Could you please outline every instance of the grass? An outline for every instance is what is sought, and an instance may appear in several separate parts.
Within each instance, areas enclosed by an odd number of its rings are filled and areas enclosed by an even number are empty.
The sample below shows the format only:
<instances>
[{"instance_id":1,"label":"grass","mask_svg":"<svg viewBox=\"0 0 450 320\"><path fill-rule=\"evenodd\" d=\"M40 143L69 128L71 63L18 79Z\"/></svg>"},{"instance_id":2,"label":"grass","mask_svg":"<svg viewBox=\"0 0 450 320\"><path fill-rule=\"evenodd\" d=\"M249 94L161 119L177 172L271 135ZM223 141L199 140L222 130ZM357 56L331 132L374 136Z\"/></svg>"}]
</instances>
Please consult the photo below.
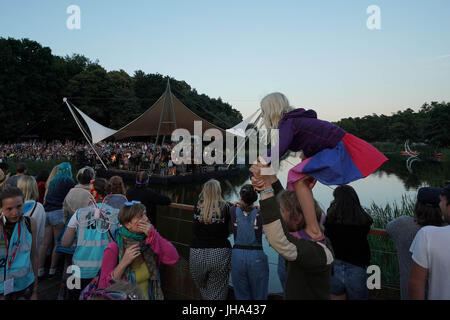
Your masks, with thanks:
<instances>
[{"instance_id":1,"label":"grass","mask_svg":"<svg viewBox=\"0 0 450 320\"><path fill-rule=\"evenodd\" d=\"M29 160L19 161L26 164L28 168L28 174L31 175L35 176L42 170L48 170L49 173L53 168L55 166L63 162L71 162L66 159L62 158L63 159L56 159L40 161L41 160L35 161L37 160ZM8 170L13 176L16 172L16 167L19 162L17 161L11 162L7 161L8 166ZM74 169L74 165L75 164L71 163L72 167L72 172Z\"/></svg>"},{"instance_id":2,"label":"grass","mask_svg":"<svg viewBox=\"0 0 450 320\"><path fill-rule=\"evenodd\" d=\"M368 239L371 250L371 264L380 266L381 272L382 284L398 286L400 279L396 248L394 243L389 237L369 235ZM385 207L380 207L373 202L370 208L367 209L374 220L373 228L386 229L387 224L391 221L403 215L414 216L414 207L415 201L409 197L403 196L400 203L395 202L391 204L387 204Z\"/></svg>"}]
</instances>

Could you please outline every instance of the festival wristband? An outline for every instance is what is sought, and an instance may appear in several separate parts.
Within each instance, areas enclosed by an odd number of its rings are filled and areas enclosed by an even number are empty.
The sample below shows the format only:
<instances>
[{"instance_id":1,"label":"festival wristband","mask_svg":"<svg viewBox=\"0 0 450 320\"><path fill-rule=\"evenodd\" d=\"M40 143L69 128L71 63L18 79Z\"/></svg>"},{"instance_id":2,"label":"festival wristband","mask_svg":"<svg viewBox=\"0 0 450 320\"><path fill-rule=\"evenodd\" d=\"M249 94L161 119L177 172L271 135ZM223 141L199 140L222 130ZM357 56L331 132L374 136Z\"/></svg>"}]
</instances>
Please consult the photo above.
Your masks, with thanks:
<instances>
[{"instance_id":1,"label":"festival wristband","mask_svg":"<svg viewBox=\"0 0 450 320\"><path fill-rule=\"evenodd\" d=\"M268 193L273 193L274 191L274 189L272 188L267 189L262 191L260 191L260 195L262 195Z\"/></svg>"}]
</instances>

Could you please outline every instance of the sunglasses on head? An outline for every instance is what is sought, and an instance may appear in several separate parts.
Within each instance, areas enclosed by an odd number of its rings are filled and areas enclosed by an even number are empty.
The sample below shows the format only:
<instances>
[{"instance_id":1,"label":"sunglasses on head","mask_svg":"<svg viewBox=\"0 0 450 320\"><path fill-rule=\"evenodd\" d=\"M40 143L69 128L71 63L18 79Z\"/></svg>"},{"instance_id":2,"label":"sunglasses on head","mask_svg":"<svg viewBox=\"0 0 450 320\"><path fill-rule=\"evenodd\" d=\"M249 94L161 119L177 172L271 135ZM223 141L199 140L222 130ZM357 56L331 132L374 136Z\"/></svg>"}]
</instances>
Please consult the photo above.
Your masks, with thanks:
<instances>
[{"instance_id":1,"label":"sunglasses on head","mask_svg":"<svg viewBox=\"0 0 450 320\"><path fill-rule=\"evenodd\" d=\"M125 201L124 206L130 207L128 206L131 206L135 204L141 204L141 203L140 201L136 201L134 200L130 202L126 202Z\"/></svg>"}]
</instances>

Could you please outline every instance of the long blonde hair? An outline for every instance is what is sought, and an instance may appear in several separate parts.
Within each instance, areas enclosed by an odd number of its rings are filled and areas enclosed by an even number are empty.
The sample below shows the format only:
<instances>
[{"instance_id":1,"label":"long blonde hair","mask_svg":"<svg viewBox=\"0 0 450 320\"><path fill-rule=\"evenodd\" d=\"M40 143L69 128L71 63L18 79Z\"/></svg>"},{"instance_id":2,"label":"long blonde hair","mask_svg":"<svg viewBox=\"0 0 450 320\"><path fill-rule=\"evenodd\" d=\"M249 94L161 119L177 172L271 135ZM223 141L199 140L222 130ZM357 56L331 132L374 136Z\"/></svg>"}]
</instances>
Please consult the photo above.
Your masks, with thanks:
<instances>
[{"instance_id":1,"label":"long blonde hair","mask_svg":"<svg viewBox=\"0 0 450 320\"><path fill-rule=\"evenodd\" d=\"M288 112L293 110L289 103L288 99L283 94L278 92L274 92L266 96L262 99L260 104L264 123L267 129L274 129L278 128L279 123L282 118L284 113Z\"/></svg>"},{"instance_id":2,"label":"long blonde hair","mask_svg":"<svg viewBox=\"0 0 450 320\"><path fill-rule=\"evenodd\" d=\"M58 165L54 166L48 177L45 185L47 191L49 188L49 186L51 182L54 178L55 177L58 170Z\"/></svg>"},{"instance_id":3,"label":"long blonde hair","mask_svg":"<svg viewBox=\"0 0 450 320\"><path fill-rule=\"evenodd\" d=\"M39 196L38 190L37 183L34 177L27 175L23 175L18 179L17 186L23 192L24 198L24 202L31 200L37 201Z\"/></svg>"},{"instance_id":4,"label":"long blonde hair","mask_svg":"<svg viewBox=\"0 0 450 320\"><path fill-rule=\"evenodd\" d=\"M200 212L202 222L208 224L213 222L213 218L220 219L222 215L222 210L226 204L222 197L221 192L221 187L219 181L211 179L205 183L199 197L199 200L197 206Z\"/></svg>"}]
</instances>

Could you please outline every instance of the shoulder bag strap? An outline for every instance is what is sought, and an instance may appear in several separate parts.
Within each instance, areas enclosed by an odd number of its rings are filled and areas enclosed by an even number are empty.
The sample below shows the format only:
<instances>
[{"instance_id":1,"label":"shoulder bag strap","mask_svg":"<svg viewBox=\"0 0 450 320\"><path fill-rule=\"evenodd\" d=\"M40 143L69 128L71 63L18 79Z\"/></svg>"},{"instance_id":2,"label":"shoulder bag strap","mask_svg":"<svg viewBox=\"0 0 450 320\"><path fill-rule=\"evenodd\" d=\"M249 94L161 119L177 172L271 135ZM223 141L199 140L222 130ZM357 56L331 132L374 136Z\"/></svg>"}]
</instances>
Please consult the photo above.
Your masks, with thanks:
<instances>
[{"instance_id":1,"label":"shoulder bag strap","mask_svg":"<svg viewBox=\"0 0 450 320\"><path fill-rule=\"evenodd\" d=\"M37 201L35 201L35 203L30 214L30 217L32 217L34 213L37 206Z\"/></svg>"}]
</instances>

